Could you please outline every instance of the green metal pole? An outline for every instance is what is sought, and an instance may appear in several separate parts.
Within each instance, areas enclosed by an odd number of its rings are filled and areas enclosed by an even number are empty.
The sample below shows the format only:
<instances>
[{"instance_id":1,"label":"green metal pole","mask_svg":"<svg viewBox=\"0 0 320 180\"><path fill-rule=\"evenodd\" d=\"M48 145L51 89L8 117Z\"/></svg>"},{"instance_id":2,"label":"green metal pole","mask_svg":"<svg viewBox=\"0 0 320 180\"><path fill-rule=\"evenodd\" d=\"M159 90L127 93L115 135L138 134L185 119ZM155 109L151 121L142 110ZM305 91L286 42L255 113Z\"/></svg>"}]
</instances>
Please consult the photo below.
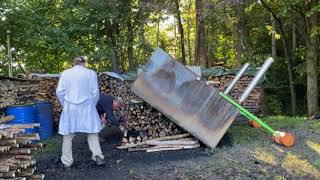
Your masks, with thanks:
<instances>
[{"instance_id":1,"label":"green metal pole","mask_svg":"<svg viewBox=\"0 0 320 180\"><path fill-rule=\"evenodd\" d=\"M278 133L277 132L265 123L257 117L251 113L235 101L231 98L226 95L222 92L220 92L219 95L221 96L233 105L238 109L239 109L240 113L246 117L251 120L253 120L255 121L270 132L274 135L276 135L277 137Z\"/></svg>"}]
</instances>

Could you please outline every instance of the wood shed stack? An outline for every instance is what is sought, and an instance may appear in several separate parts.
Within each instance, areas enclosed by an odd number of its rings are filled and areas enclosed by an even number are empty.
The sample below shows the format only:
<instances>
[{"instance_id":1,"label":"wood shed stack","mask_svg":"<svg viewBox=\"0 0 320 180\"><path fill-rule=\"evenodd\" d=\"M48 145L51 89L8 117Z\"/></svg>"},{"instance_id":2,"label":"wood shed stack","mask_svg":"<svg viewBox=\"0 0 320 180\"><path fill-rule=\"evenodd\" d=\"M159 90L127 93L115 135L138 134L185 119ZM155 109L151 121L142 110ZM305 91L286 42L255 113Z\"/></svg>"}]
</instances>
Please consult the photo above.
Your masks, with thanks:
<instances>
[{"instance_id":1,"label":"wood shed stack","mask_svg":"<svg viewBox=\"0 0 320 180\"><path fill-rule=\"evenodd\" d=\"M36 81L24 79L16 78L0 77L0 103L2 102L3 104L8 105L17 104L15 105L22 104L26 104L31 103L34 101L38 87L38 85Z\"/></svg>"},{"instance_id":2,"label":"wood shed stack","mask_svg":"<svg viewBox=\"0 0 320 180\"><path fill-rule=\"evenodd\" d=\"M2 116L1 120L5 119L6 117L6 121L1 121L0 125L0 179L11 179L28 180L26 179L35 180L40 180L44 179L44 174L34 174L36 169L36 161L31 154L32 152L37 150L42 147L42 143L36 143L40 138L39 134L37 133L24 134L25 128L31 129L40 126L40 124L24 124L8 125L4 123L14 119L13 115L8 117ZM0 104L0 110L5 106Z\"/></svg>"},{"instance_id":3,"label":"wood shed stack","mask_svg":"<svg viewBox=\"0 0 320 180\"><path fill-rule=\"evenodd\" d=\"M243 106L248 110L251 112L256 114L263 113L263 110L262 110L264 98L263 95L263 91L260 87L256 87L249 96L247 100L244 102ZM213 76L207 77L208 83L212 85L221 91L224 91L226 88L231 82L234 79L235 75L226 75L224 76ZM233 88L229 94L229 96L235 99L236 100L240 99L239 98L246 88L251 81L253 77L249 76L243 76L237 83L234 88ZM243 117L239 115L237 119L238 123L244 120L244 118Z\"/></svg>"},{"instance_id":4,"label":"wood shed stack","mask_svg":"<svg viewBox=\"0 0 320 180\"><path fill-rule=\"evenodd\" d=\"M134 81L127 81L112 77L105 74L99 75L99 85L101 93L109 94L109 95L122 97L125 101L126 106L119 112L117 112L117 115L122 122L126 128L125 134L124 143L136 143L144 141L149 139L179 134L183 132L183 130L166 117L136 96L131 92L131 86Z\"/></svg>"},{"instance_id":5,"label":"wood shed stack","mask_svg":"<svg viewBox=\"0 0 320 180\"><path fill-rule=\"evenodd\" d=\"M42 101L48 101L52 102L53 108L53 118L55 123L58 124L61 112L62 112L62 108L57 98L56 93L56 88L58 84L59 78L57 77L38 77L34 78L38 81L39 87L36 99Z\"/></svg>"}]
</instances>

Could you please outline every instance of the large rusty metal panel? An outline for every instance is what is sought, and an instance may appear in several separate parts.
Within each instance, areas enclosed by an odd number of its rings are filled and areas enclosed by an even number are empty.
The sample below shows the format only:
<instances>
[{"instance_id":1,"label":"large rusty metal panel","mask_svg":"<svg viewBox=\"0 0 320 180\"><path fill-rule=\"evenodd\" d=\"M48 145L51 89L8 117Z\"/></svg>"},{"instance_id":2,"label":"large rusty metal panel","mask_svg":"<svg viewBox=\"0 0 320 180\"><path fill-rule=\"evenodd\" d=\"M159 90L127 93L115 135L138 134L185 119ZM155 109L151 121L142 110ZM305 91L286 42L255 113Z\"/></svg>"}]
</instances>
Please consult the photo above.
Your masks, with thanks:
<instances>
[{"instance_id":1,"label":"large rusty metal panel","mask_svg":"<svg viewBox=\"0 0 320 180\"><path fill-rule=\"evenodd\" d=\"M160 48L158 48L153 54L149 62L134 83L132 87L133 92L142 99L161 112L167 117L211 148L215 148L218 143L221 139L236 117L239 111L219 95L219 91L213 87L206 84L206 82L199 79L197 75L174 59Z\"/></svg>"}]
</instances>

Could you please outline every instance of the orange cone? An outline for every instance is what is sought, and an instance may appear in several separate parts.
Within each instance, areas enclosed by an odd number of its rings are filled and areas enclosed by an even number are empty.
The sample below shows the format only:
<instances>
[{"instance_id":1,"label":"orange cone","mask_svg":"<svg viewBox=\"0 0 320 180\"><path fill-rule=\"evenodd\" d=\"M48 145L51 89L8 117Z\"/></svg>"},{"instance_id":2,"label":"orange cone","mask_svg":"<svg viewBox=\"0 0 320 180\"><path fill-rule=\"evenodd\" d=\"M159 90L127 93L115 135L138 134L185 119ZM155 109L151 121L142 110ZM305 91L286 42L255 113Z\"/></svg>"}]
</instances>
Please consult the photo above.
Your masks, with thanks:
<instances>
[{"instance_id":1,"label":"orange cone","mask_svg":"<svg viewBox=\"0 0 320 180\"><path fill-rule=\"evenodd\" d=\"M274 135L272 137L273 141L286 147L290 147L294 145L295 140L294 136L290 133L283 132L277 131L276 131L278 134L278 136Z\"/></svg>"},{"instance_id":2,"label":"orange cone","mask_svg":"<svg viewBox=\"0 0 320 180\"><path fill-rule=\"evenodd\" d=\"M252 120L249 120L249 124L253 127L257 128L261 128L261 125L256 122Z\"/></svg>"}]
</instances>

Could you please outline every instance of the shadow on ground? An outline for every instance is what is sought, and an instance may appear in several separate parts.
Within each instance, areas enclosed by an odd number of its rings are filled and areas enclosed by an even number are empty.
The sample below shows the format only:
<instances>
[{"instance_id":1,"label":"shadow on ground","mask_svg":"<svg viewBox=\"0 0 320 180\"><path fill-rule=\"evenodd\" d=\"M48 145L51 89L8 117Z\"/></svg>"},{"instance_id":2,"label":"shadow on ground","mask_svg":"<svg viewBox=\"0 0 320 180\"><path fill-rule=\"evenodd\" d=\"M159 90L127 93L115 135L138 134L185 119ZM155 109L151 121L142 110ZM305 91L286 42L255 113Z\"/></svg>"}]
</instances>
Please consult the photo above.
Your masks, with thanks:
<instances>
[{"instance_id":1,"label":"shadow on ground","mask_svg":"<svg viewBox=\"0 0 320 180\"><path fill-rule=\"evenodd\" d=\"M121 135L116 131L111 131L111 133L109 128L100 134L101 137L105 137L104 142L101 142L101 147L108 163L105 167L97 167L91 159L91 153L88 148L85 134L80 134L76 136L73 142L73 149L74 163L71 171L64 171L60 159L61 136L56 136L54 140L56 145L56 149L49 152L40 153L37 157L37 169L38 173L44 173L47 179L71 180L72 179L177 179L181 176L180 172L183 173L198 166L203 163L210 160L210 153L203 147L195 149L175 151L169 151L148 153L144 152L130 152L123 150L118 150L115 145L121 141Z\"/></svg>"}]
</instances>

